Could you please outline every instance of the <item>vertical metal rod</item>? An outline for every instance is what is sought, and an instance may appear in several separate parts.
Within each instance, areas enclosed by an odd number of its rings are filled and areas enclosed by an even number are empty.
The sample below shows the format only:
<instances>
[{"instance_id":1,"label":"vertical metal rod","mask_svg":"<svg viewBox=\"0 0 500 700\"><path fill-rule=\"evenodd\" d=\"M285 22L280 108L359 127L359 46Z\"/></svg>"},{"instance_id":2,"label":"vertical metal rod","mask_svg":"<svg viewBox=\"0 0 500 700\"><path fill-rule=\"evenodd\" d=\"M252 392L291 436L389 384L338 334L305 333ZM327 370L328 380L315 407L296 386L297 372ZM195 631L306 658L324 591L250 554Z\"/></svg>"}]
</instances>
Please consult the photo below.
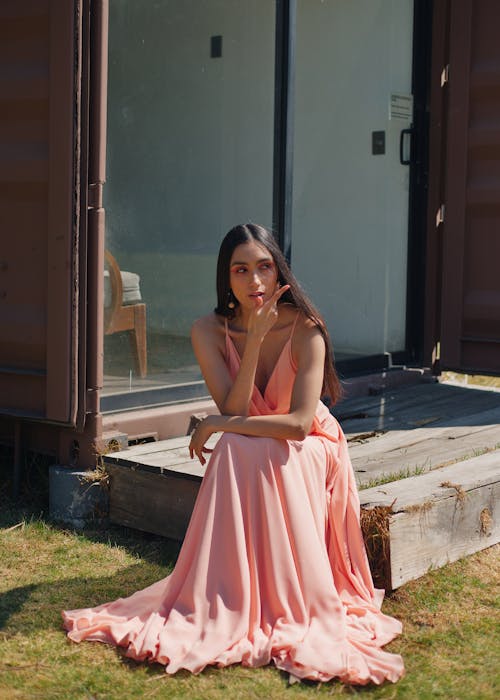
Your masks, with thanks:
<instances>
[{"instance_id":1,"label":"vertical metal rod","mask_svg":"<svg viewBox=\"0 0 500 700\"><path fill-rule=\"evenodd\" d=\"M104 218L105 214L102 204L103 188L106 177L107 58L108 50L108 19L109 9L107 0L95 0L92 5L90 59L89 170L88 255L88 344L87 381L89 409L92 413L99 411L99 392L103 383L103 312L104 282L103 278L104 266Z\"/></svg>"},{"instance_id":2,"label":"vertical metal rod","mask_svg":"<svg viewBox=\"0 0 500 700\"><path fill-rule=\"evenodd\" d=\"M293 173L293 128L294 106L296 25L297 4L296 0L276 0L275 68L274 144L273 189L273 227L277 234L280 245L288 261L291 257Z\"/></svg>"}]
</instances>

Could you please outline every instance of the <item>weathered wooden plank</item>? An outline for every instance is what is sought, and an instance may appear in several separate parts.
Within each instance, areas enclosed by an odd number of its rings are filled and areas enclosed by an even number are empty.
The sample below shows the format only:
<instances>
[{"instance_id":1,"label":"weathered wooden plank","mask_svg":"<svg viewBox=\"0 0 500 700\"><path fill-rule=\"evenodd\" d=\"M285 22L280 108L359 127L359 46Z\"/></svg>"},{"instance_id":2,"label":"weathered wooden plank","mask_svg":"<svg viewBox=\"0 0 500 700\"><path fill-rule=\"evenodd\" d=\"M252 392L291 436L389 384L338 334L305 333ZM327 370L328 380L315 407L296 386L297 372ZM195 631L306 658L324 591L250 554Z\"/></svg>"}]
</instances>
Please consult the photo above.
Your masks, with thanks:
<instances>
[{"instance_id":1,"label":"weathered wooden plank","mask_svg":"<svg viewBox=\"0 0 500 700\"><path fill-rule=\"evenodd\" d=\"M170 440L160 441L156 443L151 443L135 447L133 450L125 450L108 454L103 456L103 460L105 464L116 464L138 468L142 466L151 466L178 471L182 465L187 465L187 473L198 473L203 474L204 470L196 459L191 460L188 449L189 441L188 437L186 442L180 446L177 439L172 439L175 448L171 449ZM207 442L207 447L212 449L220 438L220 434L214 434ZM148 448L150 444L158 445L158 449L152 451ZM188 465L198 465L197 467Z\"/></svg>"},{"instance_id":2,"label":"weathered wooden plank","mask_svg":"<svg viewBox=\"0 0 500 700\"><path fill-rule=\"evenodd\" d=\"M379 407L382 402L390 409L400 410L406 406L418 405L424 402L428 405L439 399L451 399L455 401L460 399L464 404L469 400L481 400L481 396L487 395L493 399L500 399L500 391L493 390L489 387L456 385L436 382L438 383L423 383L415 385L400 387L393 387L385 390L380 394L356 397L351 399L347 398L339 402L334 408L334 412L341 417L352 412L361 412L366 411L371 412Z\"/></svg>"},{"instance_id":3,"label":"weathered wooden plank","mask_svg":"<svg viewBox=\"0 0 500 700\"><path fill-rule=\"evenodd\" d=\"M433 568L438 568L446 564L500 542L500 482L493 484L487 484L467 491L463 503L455 493L434 503L428 508L396 514L391 518L389 530L390 539L391 588L396 588L407 582L423 575Z\"/></svg>"},{"instance_id":4,"label":"weathered wooden plank","mask_svg":"<svg viewBox=\"0 0 500 700\"><path fill-rule=\"evenodd\" d=\"M393 395L377 397L379 403L367 409L365 418L349 419L342 419L342 415L347 415L341 410L337 411L334 407L333 415L338 415L344 432L349 436L365 432L417 428L425 421L434 424L442 425L444 421L448 421L459 418L465 415L498 408L500 404L500 394L492 392L479 391L456 387L449 387L442 385L432 385L428 388L431 393L410 396L408 390L404 390L405 395Z\"/></svg>"},{"instance_id":5,"label":"weathered wooden plank","mask_svg":"<svg viewBox=\"0 0 500 700\"><path fill-rule=\"evenodd\" d=\"M377 582L390 590L424 574L431 568L435 568L497 543L500 539L500 450L411 478L394 482L360 492L362 519L368 550L375 551L381 561L371 561L372 569L385 574L385 580ZM385 541L386 547L371 548L377 537L379 541Z\"/></svg>"},{"instance_id":6,"label":"weathered wooden plank","mask_svg":"<svg viewBox=\"0 0 500 700\"><path fill-rule=\"evenodd\" d=\"M381 394L373 395L367 395L349 399L349 398L341 400L334 408L334 413L337 413L340 417L355 412L371 411L379 406L382 399L386 399L386 403L403 404L409 401L418 401L418 397L433 400L435 396L443 394L440 383L433 383L431 384L423 383L413 386L397 387L384 390Z\"/></svg>"},{"instance_id":7,"label":"weathered wooden plank","mask_svg":"<svg viewBox=\"0 0 500 700\"><path fill-rule=\"evenodd\" d=\"M431 427L417 427L410 430L396 430L385 433L380 433L373 437L361 442L352 441L349 446L351 455L356 458L372 455L377 452L386 452L400 447L413 445L419 443L424 447L423 443L430 438L441 437L452 437L459 438L472 433L476 430L488 429L500 425L500 402L499 406L489 410L460 416L452 419L446 418L432 423Z\"/></svg>"},{"instance_id":8,"label":"weathered wooden plank","mask_svg":"<svg viewBox=\"0 0 500 700\"><path fill-rule=\"evenodd\" d=\"M370 439L366 444L351 443L350 448L351 459L360 484L387 474L417 467L431 469L445 462L467 456L475 449L490 449L500 442L500 425L488 426L476 425L475 436L468 434L475 430L470 427L460 427L424 428L395 432ZM132 466L136 468L147 465L182 473L203 476L204 470L195 460L191 461L188 452L189 436L185 437L137 446L131 449L109 454L104 457L105 462ZM468 423L486 423L500 417L500 409L495 409L490 411L474 414ZM208 443L211 448L215 445L220 436L214 434ZM463 417L457 422L464 423Z\"/></svg>"},{"instance_id":9,"label":"weathered wooden plank","mask_svg":"<svg viewBox=\"0 0 500 700\"><path fill-rule=\"evenodd\" d=\"M428 437L423 446L422 441L409 445L402 445L386 452L379 449L370 456L364 456L360 457L351 455L353 466L359 483L363 484L370 480L389 474L394 474L405 470L411 473L417 470L427 471L438 468L459 460L469 459L479 453L500 449L500 425L488 428L478 427L473 433L460 437L449 436L445 434L438 437Z\"/></svg>"},{"instance_id":10,"label":"weathered wooden plank","mask_svg":"<svg viewBox=\"0 0 500 700\"><path fill-rule=\"evenodd\" d=\"M110 476L110 522L179 540L183 539L194 505L199 488L199 482L186 479L177 479L158 471L154 472L133 469L109 463L108 468Z\"/></svg>"},{"instance_id":11,"label":"weathered wooden plank","mask_svg":"<svg viewBox=\"0 0 500 700\"><path fill-rule=\"evenodd\" d=\"M174 438L142 444L136 445L125 450L130 456L138 454L142 455L145 454L151 454L168 450L187 448L190 441L190 436L183 436Z\"/></svg>"},{"instance_id":12,"label":"weathered wooden plank","mask_svg":"<svg viewBox=\"0 0 500 700\"><path fill-rule=\"evenodd\" d=\"M132 471L137 472L141 471L155 474L171 476L173 478L184 478L200 482L204 475L206 469L196 460L189 460L177 465L173 465L169 468L155 465L146 464L140 461L136 462L128 460L124 460L114 459L114 460L105 461L106 468L113 466L119 466Z\"/></svg>"},{"instance_id":13,"label":"weathered wooden plank","mask_svg":"<svg viewBox=\"0 0 500 700\"><path fill-rule=\"evenodd\" d=\"M402 429L414 429L426 425L441 425L446 420L450 421L466 413L473 413L499 406L496 397L495 400L490 399L484 400L476 399L475 405L461 406L455 402L450 403L448 399L414 407L391 413L385 406L380 406L380 414L373 415L357 420L350 420L341 424L345 433L349 437L358 433L374 431L390 431Z\"/></svg>"},{"instance_id":14,"label":"weathered wooden plank","mask_svg":"<svg viewBox=\"0 0 500 700\"><path fill-rule=\"evenodd\" d=\"M409 507L428 502L430 497L443 497L443 482L459 483L464 490L471 490L483 485L495 483L500 480L500 450L499 450L419 475L396 481L359 492L362 507L387 506L392 505L393 512L399 512ZM448 495L452 495L454 489L451 489Z\"/></svg>"}]
</instances>

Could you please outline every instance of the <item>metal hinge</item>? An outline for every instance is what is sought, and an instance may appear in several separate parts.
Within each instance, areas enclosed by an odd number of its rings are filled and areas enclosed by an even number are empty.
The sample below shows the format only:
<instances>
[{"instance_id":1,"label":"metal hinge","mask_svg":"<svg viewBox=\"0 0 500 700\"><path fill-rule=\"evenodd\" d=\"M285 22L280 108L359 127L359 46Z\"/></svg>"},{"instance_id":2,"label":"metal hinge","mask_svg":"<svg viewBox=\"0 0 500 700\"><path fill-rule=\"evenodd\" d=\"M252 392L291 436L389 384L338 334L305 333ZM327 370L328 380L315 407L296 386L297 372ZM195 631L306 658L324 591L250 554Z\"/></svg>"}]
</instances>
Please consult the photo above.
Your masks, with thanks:
<instances>
[{"instance_id":1,"label":"metal hinge","mask_svg":"<svg viewBox=\"0 0 500 700\"><path fill-rule=\"evenodd\" d=\"M445 204L441 204L441 205L437 211L436 216L436 228L445 221Z\"/></svg>"},{"instance_id":2,"label":"metal hinge","mask_svg":"<svg viewBox=\"0 0 500 700\"><path fill-rule=\"evenodd\" d=\"M445 87L443 86L448 83L449 79L449 64L446 64L443 68L441 74L441 87Z\"/></svg>"},{"instance_id":3,"label":"metal hinge","mask_svg":"<svg viewBox=\"0 0 500 700\"><path fill-rule=\"evenodd\" d=\"M103 183L90 183L88 189L88 200L87 204L89 209L98 209L102 208Z\"/></svg>"}]
</instances>

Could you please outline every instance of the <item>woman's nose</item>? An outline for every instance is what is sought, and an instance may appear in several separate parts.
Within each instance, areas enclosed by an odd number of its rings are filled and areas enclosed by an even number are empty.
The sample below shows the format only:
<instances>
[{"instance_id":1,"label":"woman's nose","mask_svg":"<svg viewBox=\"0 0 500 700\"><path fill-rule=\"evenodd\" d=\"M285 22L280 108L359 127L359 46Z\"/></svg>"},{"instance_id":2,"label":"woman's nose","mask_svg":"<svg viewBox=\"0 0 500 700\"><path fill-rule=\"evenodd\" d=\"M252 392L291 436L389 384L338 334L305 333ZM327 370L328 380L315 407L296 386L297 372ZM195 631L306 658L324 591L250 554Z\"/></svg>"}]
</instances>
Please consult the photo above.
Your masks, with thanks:
<instances>
[{"instance_id":1,"label":"woman's nose","mask_svg":"<svg viewBox=\"0 0 500 700\"><path fill-rule=\"evenodd\" d=\"M258 273L258 271L253 271L255 272L251 273L251 277L250 281L251 285L255 286L259 286L260 284L260 277Z\"/></svg>"}]
</instances>

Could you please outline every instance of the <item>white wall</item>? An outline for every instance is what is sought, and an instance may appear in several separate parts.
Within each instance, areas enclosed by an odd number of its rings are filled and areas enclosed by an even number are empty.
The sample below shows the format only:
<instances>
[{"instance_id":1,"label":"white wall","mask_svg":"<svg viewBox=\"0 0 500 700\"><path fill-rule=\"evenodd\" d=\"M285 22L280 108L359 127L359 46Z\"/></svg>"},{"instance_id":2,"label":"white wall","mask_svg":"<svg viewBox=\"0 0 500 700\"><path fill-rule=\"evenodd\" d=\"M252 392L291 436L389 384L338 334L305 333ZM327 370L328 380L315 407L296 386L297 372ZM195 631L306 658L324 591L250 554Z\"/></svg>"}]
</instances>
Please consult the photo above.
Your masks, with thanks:
<instances>
[{"instance_id":1,"label":"white wall","mask_svg":"<svg viewBox=\"0 0 500 700\"><path fill-rule=\"evenodd\" d=\"M292 262L294 271L326 317L337 354L367 354L404 349L406 295L408 210L408 167L399 165L399 134L410 122L389 119L389 100L392 92L411 93L412 14L413 0L299 0L298 4ZM371 155L371 132L386 130L386 155Z\"/></svg>"}]
</instances>

